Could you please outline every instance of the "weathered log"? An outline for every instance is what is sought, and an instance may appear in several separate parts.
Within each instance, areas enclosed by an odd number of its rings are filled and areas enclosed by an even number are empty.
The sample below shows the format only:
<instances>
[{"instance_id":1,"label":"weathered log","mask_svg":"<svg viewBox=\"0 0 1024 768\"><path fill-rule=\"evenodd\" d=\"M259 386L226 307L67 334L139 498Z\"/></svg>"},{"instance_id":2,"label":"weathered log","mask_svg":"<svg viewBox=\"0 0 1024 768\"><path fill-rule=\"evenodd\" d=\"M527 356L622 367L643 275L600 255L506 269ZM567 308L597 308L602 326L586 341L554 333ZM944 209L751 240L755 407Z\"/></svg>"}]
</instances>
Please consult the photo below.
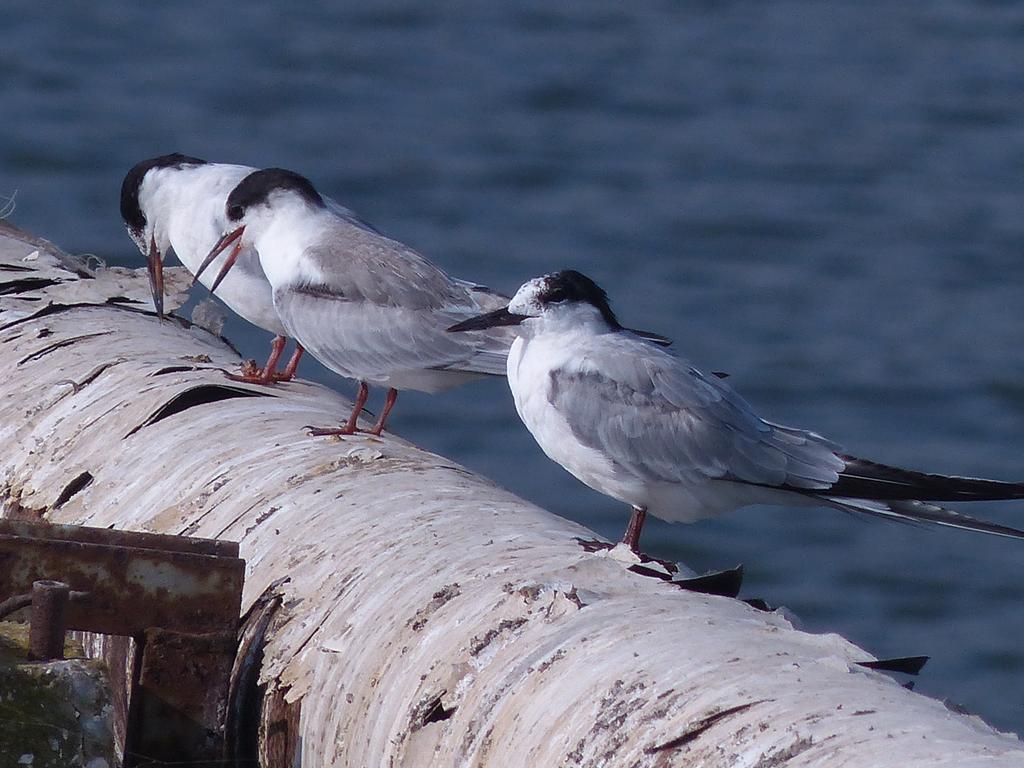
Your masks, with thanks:
<instances>
[{"instance_id":1,"label":"weathered log","mask_svg":"<svg viewBox=\"0 0 1024 768\"><path fill-rule=\"evenodd\" d=\"M579 542L595 534L527 503L464 469L395 437L310 438L302 426L334 423L351 405L324 387L301 381L269 388L239 384L224 378L239 362L227 344L181 321L158 322L151 313L145 276L127 271L98 270L90 275L47 244L10 229L0 231L0 345L7 363L0 389L3 512L54 521L239 540L247 564L243 624L228 729L237 757L263 756L264 765L288 765L297 749L303 766L559 766L768 765L987 766L1024 764L1021 742L855 664L871 655L837 636L799 633L779 614L759 611L737 600L696 594L636 573L606 552L590 552ZM118 645L94 639L94 651Z\"/></svg>"}]
</instances>

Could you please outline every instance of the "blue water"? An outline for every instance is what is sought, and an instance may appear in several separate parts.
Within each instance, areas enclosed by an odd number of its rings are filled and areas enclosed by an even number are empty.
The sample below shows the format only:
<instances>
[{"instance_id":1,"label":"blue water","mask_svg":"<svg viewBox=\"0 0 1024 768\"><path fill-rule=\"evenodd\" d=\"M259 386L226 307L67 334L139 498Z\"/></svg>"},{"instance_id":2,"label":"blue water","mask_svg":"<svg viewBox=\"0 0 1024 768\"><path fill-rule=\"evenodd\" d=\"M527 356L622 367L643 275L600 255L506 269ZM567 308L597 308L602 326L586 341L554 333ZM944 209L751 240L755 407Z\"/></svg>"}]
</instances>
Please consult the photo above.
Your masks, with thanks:
<instances>
[{"instance_id":1,"label":"blue water","mask_svg":"<svg viewBox=\"0 0 1024 768\"><path fill-rule=\"evenodd\" d=\"M1024 317L1024 6L1002 2L704 2L452 3L445 6L366 0L345 10L318 3L107 2L40 4L14 0L5 4L0 64L0 196L17 192L13 222L76 252L93 252L116 264L141 263L118 218L117 195L123 173L141 158L176 150L218 161L295 167L328 193L456 274L511 291L529 276L572 265L607 286L624 323L662 332L701 367L732 372L731 382L769 418L822 431L863 456L911 467L1012 479L1024 477ZM788 605L811 631L842 633L879 655L932 654L917 690L954 701L1004 729L1024 729L1024 542L867 522L824 510L749 510L688 527L649 522L646 549L701 569L746 564L745 594ZM627 510L587 489L545 458L518 422L503 384L490 381L435 398L403 394L392 423L395 430L491 476L518 493L610 536L620 536ZM265 354L266 335L236 322L227 331L251 357ZM1024 504L976 507L980 516L1024 526ZM303 372L347 389L352 386L306 364Z\"/></svg>"}]
</instances>

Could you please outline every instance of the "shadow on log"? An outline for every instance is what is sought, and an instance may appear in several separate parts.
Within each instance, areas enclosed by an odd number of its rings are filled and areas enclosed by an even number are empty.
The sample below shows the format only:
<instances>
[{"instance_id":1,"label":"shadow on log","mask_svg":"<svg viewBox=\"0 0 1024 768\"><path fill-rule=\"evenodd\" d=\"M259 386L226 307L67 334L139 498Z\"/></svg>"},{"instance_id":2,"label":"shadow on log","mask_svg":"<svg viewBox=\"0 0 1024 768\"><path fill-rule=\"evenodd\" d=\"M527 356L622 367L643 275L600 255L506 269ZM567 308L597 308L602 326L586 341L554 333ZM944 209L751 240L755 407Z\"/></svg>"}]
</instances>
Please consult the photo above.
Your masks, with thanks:
<instances>
[{"instance_id":1,"label":"shadow on log","mask_svg":"<svg viewBox=\"0 0 1024 768\"><path fill-rule=\"evenodd\" d=\"M518 499L484 479L395 437L309 438L302 425L334 422L351 404L324 387L301 381L268 388L228 382L223 373L238 366L238 357L224 342L182 321L158 322L151 312L145 275L128 270L88 271L40 240L0 227L0 346L8 363L0 387L3 513L70 523L237 540L247 564L243 629L228 727L239 758L286 766L297 751L304 766L498 766L831 765L918 766L1022 765L1024 750L1019 742L856 663L871 656L838 636L799 633L783 618L732 599L684 591L662 580L633 573L605 551L585 551L592 532ZM93 653L111 644L96 639Z\"/></svg>"}]
</instances>

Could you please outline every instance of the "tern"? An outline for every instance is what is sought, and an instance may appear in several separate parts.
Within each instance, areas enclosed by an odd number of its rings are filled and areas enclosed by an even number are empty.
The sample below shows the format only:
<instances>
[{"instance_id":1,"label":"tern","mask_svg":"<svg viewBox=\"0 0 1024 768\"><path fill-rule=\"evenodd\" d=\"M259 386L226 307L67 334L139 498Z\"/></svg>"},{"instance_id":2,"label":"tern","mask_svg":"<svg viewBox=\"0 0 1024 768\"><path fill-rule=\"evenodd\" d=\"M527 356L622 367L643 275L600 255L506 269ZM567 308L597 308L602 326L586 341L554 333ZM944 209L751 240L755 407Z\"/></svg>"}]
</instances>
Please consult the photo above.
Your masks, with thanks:
<instances>
[{"instance_id":1,"label":"tern","mask_svg":"<svg viewBox=\"0 0 1024 768\"><path fill-rule=\"evenodd\" d=\"M130 236L147 259L154 304L159 317L163 317L163 258L170 249L193 275L226 226L225 202L232 188L257 169L246 166L214 163L176 153L145 160L135 165L124 178L121 193L121 214ZM286 344L286 332L273 305L271 288L255 254L238 243L235 258L236 267L214 292L230 309L247 321L274 334L270 356L262 370L250 362L244 365L242 375L231 378L264 384L292 379L303 350L299 344L283 372L277 373L277 366ZM210 289L214 276L209 275L202 282Z\"/></svg>"},{"instance_id":2,"label":"tern","mask_svg":"<svg viewBox=\"0 0 1024 768\"><path fill-rule=\"evenodd\" d=\"M690 522L753 504L827 506L851 512L916 523L927 523L1024 539L1024 531L972 518L933 503L1024 498L1024 484L922 473L888 466L846 454L836 444L815 433L762 420L722 377L706 376L682 358L627 331L618 322L604 291L584 274L569 270L531 279L517 291L507 306L451 326L450 331L474 331L507 326L518 331L507 359L507 378L518 414L546 455L588 486L633 508L623 542L636 553L646 513L671 521Z\"/></svg>"},{"instance_id":3,"label":"tern","mask_svg":"<svg viewBox=\"0 0 1024 768\"><path fill-rule=\"evenodd\" d=\"M195 273L200 276L234 242L254 249L273 290L273 303L286 331L325 366L344 377L359 381L359 390L350 416L342 428L313 429L313 435L354 433L371 384L388 388L385 405L369 433L380 435L401 389L435 393L484 376L504 376L506 355L515 333L506 328L457 336L445 332L452 323L507 304L508 298L476 284L453 279L410 247L385 236L350 212L330 207L307 178L286 169L265 169L246 176L227 197L225 211L228 228ZM215 289L238 265L235 251L230 252L212 285Z\"/></svg>"}]
</instances>

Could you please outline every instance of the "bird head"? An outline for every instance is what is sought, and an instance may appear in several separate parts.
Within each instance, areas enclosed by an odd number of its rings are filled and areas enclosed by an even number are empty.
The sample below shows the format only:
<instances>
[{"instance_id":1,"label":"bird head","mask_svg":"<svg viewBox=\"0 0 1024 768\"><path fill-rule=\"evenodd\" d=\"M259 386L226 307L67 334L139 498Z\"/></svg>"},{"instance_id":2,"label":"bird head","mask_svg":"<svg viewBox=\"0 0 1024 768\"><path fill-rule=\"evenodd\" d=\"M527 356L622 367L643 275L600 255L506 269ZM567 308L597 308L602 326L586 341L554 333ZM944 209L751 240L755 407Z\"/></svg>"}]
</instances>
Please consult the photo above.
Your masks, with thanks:
<instances>
[{"instance_id":1,"label":"bird head","mask_svg":"<svg viewBox=\"0 0 1024 768\"><path fill-rule=\"evenodd\" d=\"M154 306L159 317L163 318L163 299L164 289L162 268L164 252L170 247L161 224L168 213L161 203L160 188L174 178L174 172L184 168L205 165L206 161L178 153L174 153L141 161L131 168L122 182L120 208L122 217L129 235L146 258Z\"/></svg>"},{"instance_id":2,"label":"bird head","mask_svg":"<svg viewBox=\"0 0 1024 768\"><path fill-rule=\"evenodd\" d=\"M531 279L519 288L506 307L490 313L472 318L452 326L448 331L467 331L507 325L525 325L530 327L540 320L573 323L598 318L613 329L622 329L609 305L606 293L592 280L576 270L563 270L558 272Z\"/></svg>"},{"instance_id":3,"label":"bird head","mask_svg":"<svg viewBox=\"0 0 1024 768\"><path fill-rule=\"evenodd\" d=\"M229 226L196 271L196 280L220 254L233 244L233 248L224 262L211 288L215 290L234 264L243 247L243 242L248 245L255 242L274 220L294 212L301 212L310 208L321 209L325 207L323 199L309 180L299 174L285 169L271 168L253 172L244 178L229 194L225 204L225 213Z\"/></svg>"}]
</instances>

